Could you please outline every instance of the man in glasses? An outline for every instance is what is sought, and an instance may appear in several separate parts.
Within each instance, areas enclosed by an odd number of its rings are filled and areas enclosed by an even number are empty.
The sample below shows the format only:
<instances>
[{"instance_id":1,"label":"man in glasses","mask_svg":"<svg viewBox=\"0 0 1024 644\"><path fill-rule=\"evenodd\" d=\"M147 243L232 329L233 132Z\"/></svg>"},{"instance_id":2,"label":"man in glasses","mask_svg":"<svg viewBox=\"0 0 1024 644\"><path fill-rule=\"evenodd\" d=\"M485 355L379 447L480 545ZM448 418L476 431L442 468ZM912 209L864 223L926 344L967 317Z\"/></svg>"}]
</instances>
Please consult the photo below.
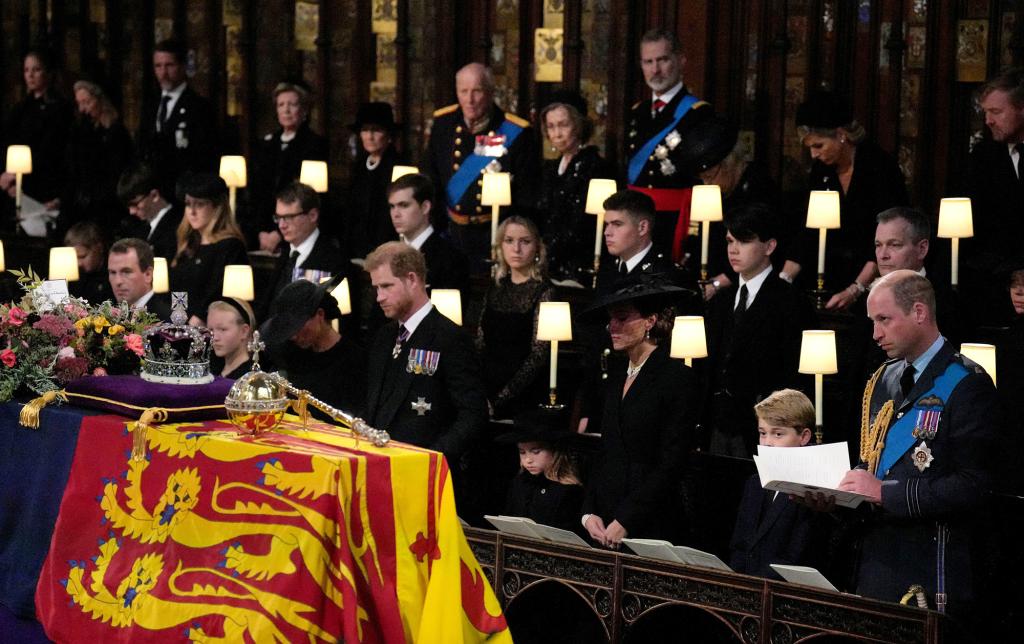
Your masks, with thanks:
<instances>
[{"instance_id":1,"label":"man in glasses","mask_svg":"<svg viewBox=\"0 0 1024 644\"><path fill-rule=\"evenodd\" d=\"M347 261L343 256L340 244L336 238L327 235L319 229L320 206L319 195L310 187L296 181L286 186L277 193L274 219L283 240L278 247L278 257L265 302L260 310L264 311L286 286L297 279L306 279L314 283L346 272Z\"/></svg>"}]
</instances>

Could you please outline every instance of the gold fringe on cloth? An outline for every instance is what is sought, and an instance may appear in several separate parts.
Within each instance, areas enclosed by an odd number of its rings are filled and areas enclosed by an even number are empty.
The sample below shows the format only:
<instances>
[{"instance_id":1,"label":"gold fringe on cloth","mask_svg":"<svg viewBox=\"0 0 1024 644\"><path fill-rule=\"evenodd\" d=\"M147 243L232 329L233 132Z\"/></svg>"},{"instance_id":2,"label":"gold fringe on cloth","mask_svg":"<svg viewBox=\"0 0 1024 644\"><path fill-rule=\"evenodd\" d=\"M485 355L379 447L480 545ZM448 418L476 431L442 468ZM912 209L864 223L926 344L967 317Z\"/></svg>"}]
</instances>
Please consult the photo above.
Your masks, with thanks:
<instances>
[{"instance_id":1,"label":"gold fringe on cloth","mask_svg":"<svg viewBox=\"0 0 1024 644\"><path fill-rule=\"evenodd\" d=\"M25 404L20 413L19 418L20 424L25 427L35 429L39 429L41 410L47 405L58 399L63 402L67 402L67 394L62 390L51 390Z\"/></svg>"},{"instance_id":2,"label":"gold fringe on cloth","mask_svg":"<svg viewBox=\"0 0 1024 644\"><path fill-rule=\"evenodd\" d=\"M868 465L868 471L877 476L877 468L884 447L887 434L894 411L894 401L889 400L882 407L872 424L870 414L871 399L876 386L887 365L882 365L873 374L866 385L862 401L862 411L860 445L860 459Z\"/></svg>"},{"instance_id":3,"label":"gold fringe on cloth","mask_svg":"<svg viewBox=\"0 0 1024 644\"><path fill-rule=\"evenodd\" d=\"M133 443L131 457L132 460L137 462L145 460L146 456L147 438L147 434L151 424L165 422L168 416L168 409L160 408L149 408L142 413L138 421L132 423L131 429L133 437Z\"/></svg>"}]
</instances>

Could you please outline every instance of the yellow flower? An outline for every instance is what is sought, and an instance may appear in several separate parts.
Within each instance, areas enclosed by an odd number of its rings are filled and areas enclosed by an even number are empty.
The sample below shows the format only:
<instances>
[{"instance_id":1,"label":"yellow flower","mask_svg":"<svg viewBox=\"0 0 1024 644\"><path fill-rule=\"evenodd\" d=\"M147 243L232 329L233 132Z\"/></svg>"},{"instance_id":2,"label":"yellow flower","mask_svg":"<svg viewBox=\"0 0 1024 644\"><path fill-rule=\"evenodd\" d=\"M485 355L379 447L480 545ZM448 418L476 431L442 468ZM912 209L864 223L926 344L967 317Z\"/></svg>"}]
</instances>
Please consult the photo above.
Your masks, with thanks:
<instances>
[{"instance_id":1,"label":"yellow flower","mask_svg":"<svg viewBox=\"0 0 1024 644\"><path fill-rule=\"evenodd\" d=\"M125 331L125 327L119 324L115 324L110 326L107 332L110 336L114 336Z\"/></svg>"},{"instance_id":2,"label":"yellow flower","mask_svg":"<svg viewBox=\"0 0 1024 644\"><path fill-rule=\"evenodd\" d=\"M109 322L104 316L98 315L92 318L91 324L93 325L94 331L96 334L102 333L104 328L110 326Z\"/></svg>"},{"instance_id":3,"label":"yellow flower","mask_svg":"<svg viewBox=\"0 0 1024 644\"><path fill-rule=\"evenodd\" d=\"M80 331L84 331L87 326L91 323L91 319L89 317L85 317L77 320L73 325Z\"/></svg>"}]
</instances>

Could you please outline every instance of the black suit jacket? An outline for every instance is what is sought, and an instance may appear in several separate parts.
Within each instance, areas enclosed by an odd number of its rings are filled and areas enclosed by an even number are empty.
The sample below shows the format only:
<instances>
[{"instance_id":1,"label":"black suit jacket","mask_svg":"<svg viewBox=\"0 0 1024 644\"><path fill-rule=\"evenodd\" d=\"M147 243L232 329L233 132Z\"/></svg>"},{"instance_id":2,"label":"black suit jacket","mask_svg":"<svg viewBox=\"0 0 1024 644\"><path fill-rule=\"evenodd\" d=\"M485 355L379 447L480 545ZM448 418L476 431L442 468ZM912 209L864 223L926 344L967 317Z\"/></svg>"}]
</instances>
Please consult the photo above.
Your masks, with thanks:
<instances>
[{"instance_id":1,"label":"black suit jacket","mask_svg":"<svg viewBox=\"0 0 1024 644\"><path fill-rule=\"evenodd\" d=\"M155 315L162 321L169 321L171 313L171 306L169 294L164 293L154 293L146 304L146 310Z\"/></svg>"},{"instance_id":2,"label":"black suit jacket","mask_svg":"<svg viewBox=\"0 0 1024 644\"><path fill-rule=\"evenodd\" d=\"M431 289L437 288L448 289L454 288L460 290L467 299L469 290L469 266L468 261L464 253L453 246L447 238L435 231L422 244L420 250L425 257L427 268L427 286Z\"/></svg>"},{"instance_id":3,"label":"black suit jacket","mask_svg":"<svg viewBox=\"0 0 1024 644\"><path fill-rule=\"evenodd\" d=\"M304 270L316 270L330 273L332 277L339 275L343 277L348 276L349 263L343 254L338 240L321 231L308 257L297 268ZM286 270L290 254L290 246L287 242L283 242L277 247L278 255L274 268L273 277L269 283L271 287L265 296L264 305L258 308L263 309L292 281L292 275Z\"/></svg>"},{"instance_id":4,"label":"black suit jacket","mask_svg":"<svg viewBox=\"0 0 1024 644\"><path fill-rule=\"evenodd\" d=\"M815 545L820 545L820 516L807 508L790 500L786 494L777 494L766 510L762 510L766 492L756 474L747 480L737 515L734 529L730 544L729 566L737 572L774 579L780 578L769 564L806 565L817 566L811 551Z\"/></svg>"},{"instance_id":5,"label":"black suit jacket","mask_svg":"<svg viewBox=\"0 0 1024 644\"><path fill-rule=\"evenodd\" d=\"M219 148L216 121L211 103L205 98L196 93L190 86L186 86L160 131L156 132L156 121L161 100L159 92L150 99L148 109L144 109L140 123L139 144L141 157L152 166L165 198L174 198L176 180L184 171L203 172L216 172Z\"/></svg>"},{"instance_id":6,"label":"black suit jacket","mask_svg":"<svg viewBox=\"0 0 1024 644\"><path fill-rule=\"evenodd\" d=\"M453 468L460 458L479 436L487 417L486 399L477 359L469 335L433 308L404 344L397 358L391 358L398 332L398 322L392 321L377 332L370 351L366 419L372 426L389 431L393 439L443 452ZM440 353L436 371L433 375L414 373L407 369L411 349L421 349ZM411 406L421 400L431 406L421 414Z\"/></svg>"},{"instance_id":7,"label":"black suit jacket","mask_svg":"<svg viewBox=\"0 0 1024 644\"><path fill-rule=\"evenodd\" d=\"M627 275L649 274L656 274L675 275L675 265L669 257L652 246L640 261L634 265L633 269L628 271ZM596 291L598 295L606 293L614 289L615 283L622 278L619 272L619 262L618 258L606 255L603 259L597 276Z\"/></svg>"},{"instance_id":8,"label":"black suit jacket","mask_svg":"<svg viewBox=\"0 0 1024 644\"><path fill-rule=\"evenodd\" d=\"M922 472L914 465L913 452L922 443L918 439L887 472L877 473L883 482L881 506L874 508L866 527L858 573L857 594L896 602L911 584L921 584L933 603L937 579L938 540L945 538L945 574L950 613L963 613L963 608L978 600L983 591L984 571L982 555L987 544L988 496L995 470L997 438L1001 431L1001 421L995 388L987 375L980 371L976 364L954 352L947 341L925 369L906 399L896 406L894 419L905 414L917 414L913 407L954 360L961 363L971 371L954 389L941 411L937 434L928 444L934 459ZM872 421L887 400L902 400L899 381L905 364L901 359L888 362L869 402Z\"/></svg>"},{"instance_id":9,"label":"black suit jacket","mask_svg":"<svg viewBox=\"0 0 1024 644\"><path fill-rule=\"evenodd\" d=\"M163 257L170 262L174 257L177 251L177 229L183 215L181 207L172 205L170 210L161 218L155 229L151 229L148 223L137 219L133 217L125 228L122 237L133 237L148 241L153 248L155 257Z\"/></svg>"},{"instance_id":10,"label":"black suit jacket","mask_svg":"<svg viewBox=\"0 0 1024 644\"><path fill-rule=\"evenodd\" d=\"M803 329L813 328L815 316L810 302L790 284L779 278L774 269L767 277L737 327L734 322L734 304L739 282L725 289L712 299L707 322L710 398L707 409L714 413L709 419L721 433L748 436L753 442L756 426L753 405L776 390L788 387L803 388L797 370Z\"/></svg>"},{"instance_id":11,"label":"black suit jacket","mask_svg":"<svg viewBox=\"0 0 1024 644\"><path fill-rule=\"evenodd\" d=\"M605 384L602 426L602 449L595 471L588 482L583 514L596 514L602 518L606 526L616 519L626 529L628 537L673 539L679 531L677 487L681 479L679 468L692 442L695 414L692 402L695 385L691 370L678 360L670 359L667 346L655 350L649 357L624 398L621 394L625 380L625 363L618 361Z\"/></svg>"}]
</instances>

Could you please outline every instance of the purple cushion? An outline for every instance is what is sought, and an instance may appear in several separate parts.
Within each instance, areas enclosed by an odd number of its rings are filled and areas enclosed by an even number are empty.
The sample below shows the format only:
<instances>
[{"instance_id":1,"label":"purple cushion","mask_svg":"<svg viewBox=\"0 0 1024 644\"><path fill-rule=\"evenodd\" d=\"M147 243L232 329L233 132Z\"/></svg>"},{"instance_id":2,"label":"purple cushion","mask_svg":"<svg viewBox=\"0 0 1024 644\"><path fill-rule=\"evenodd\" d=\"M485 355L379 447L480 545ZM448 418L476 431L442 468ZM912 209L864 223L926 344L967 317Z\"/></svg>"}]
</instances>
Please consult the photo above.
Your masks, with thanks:
<instances>
[{"instance_id":1,"label":"purple cushion","mask_svg":"<svg viewBox=\"0 0 1024 644\"><path fill-rule=\"evenodd\" d=\"M228 417L223 405L234 380L217 376L213 382L201 385L186 385L150 383L135 375L117 375L112 376L87 376L68 383L64 390L69 394L69 402L77 406L106 411L135 418L146 408L157 407L168 409L168 422L220 419ZM83 398L75 393L102 399ZM214 406L210 409L191 409Z\"/></svg>"}]
</instances>

